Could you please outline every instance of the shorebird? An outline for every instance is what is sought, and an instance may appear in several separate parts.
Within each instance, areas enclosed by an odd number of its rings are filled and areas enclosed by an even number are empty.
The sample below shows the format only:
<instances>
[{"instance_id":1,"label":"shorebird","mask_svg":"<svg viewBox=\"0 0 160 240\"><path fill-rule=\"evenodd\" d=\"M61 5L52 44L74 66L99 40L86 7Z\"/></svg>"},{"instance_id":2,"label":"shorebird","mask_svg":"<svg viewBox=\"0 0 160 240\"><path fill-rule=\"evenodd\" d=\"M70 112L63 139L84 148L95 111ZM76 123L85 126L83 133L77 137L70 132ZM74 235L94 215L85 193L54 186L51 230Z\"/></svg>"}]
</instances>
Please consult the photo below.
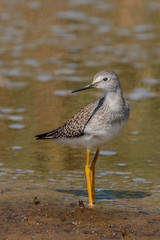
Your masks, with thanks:
<instances>
[{"instance_id":1,"label":"shorebird","mask_svg":"<svg viewBox=\"0 0 160 240\"><path fill-rule=\"evenodd\" d=\"M34 136L38 139L49 139L57 143L69 145L72 147L82 147L86 148L87 152L85 171L88 191L89 205L92 207L95 202L95 182L94 178L95 174L95 167L96 163L101 147L105 145L118 135L125 126L128 121L129 115L129 105L124 99L119 80L117 75L112 71L105 71L100 72L95 75L92 83L86 86L75 90L71 92L73 93L93 88L101 89L104 93L104 97L100 99L95 102L88 105L82 109L78 112L64 124L58 128L53 130L46 133L41 134ZM97 149L91 165L89 165L90 151L93 147Z\"/></svg>"}]
</instances>

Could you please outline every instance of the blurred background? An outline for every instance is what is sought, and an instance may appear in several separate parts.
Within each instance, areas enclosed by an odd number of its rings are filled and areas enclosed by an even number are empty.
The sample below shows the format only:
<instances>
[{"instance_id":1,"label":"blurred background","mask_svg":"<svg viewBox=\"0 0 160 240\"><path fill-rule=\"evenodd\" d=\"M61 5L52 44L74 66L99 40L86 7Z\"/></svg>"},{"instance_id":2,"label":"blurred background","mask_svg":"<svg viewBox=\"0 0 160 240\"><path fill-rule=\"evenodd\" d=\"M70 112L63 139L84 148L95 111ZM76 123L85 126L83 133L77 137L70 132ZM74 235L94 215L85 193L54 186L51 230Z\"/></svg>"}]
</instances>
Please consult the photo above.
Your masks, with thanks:
<instances>
[{"instance_id":1,"label":"blurred background","mask_svg":"<svg viewBox=\"0 0 160 240\"><path fill-rule=\"evenodd\" d=\"M37 0L33 1L27 0L0 0L0 7L0 176L3 189L9 186L12 192L13 186L18 189L20 184L27 185L39 184L40 187L47 187L51 183L51 188L69 189L86 189L84 171L86 151L74 149L57 145L49 141L36 141L34 135L52 130L62 124L84 106L102 96L102 93L97 90L90 90L70 95L71 90L81 87L91 82L95 74L101 70L113 70L118 74L125 97L130 104L131 110L130 120L121 135L107 146L103 148L96 166L96 187L99 191L105 189L118 189L147 191L157 196L160 189L160 181L159 177L160 167L160 126L160 30L159 26L160 20L160 2L155 0L98 0L63 0L59 1L49 0Z\"/></svg>"}]
</instances>

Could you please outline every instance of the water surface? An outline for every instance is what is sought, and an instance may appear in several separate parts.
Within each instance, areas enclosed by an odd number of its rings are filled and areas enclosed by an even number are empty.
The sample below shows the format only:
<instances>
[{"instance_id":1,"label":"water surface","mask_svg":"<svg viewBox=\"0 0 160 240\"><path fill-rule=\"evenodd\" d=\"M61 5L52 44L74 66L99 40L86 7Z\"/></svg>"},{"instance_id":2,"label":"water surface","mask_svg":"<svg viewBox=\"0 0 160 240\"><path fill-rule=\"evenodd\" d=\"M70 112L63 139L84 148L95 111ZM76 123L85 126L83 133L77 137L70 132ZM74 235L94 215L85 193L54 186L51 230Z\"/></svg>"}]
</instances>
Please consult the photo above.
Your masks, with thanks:
<instances>
[{"instance_id":1,"label":"water surface","mask_svg":"<svg viewBox=\"0 0 160 240\"><path fill-rule=\"evenodd\" d=\"M159 67L160 49L159 33L160 11L160 5L158 1L108 1L104 0L98 1L48 1L23 1L17 0L13 1L6 0L0 2L0 18L1 22L0 33L0 170L1 185L4 193L7 188L11 191L21 189L26 190L27 186L52 189L54 193L53 198L59 190L62 199L69 201L81 198L87 200L84 170L86 154L85 150L77 150L57 145L48 141L35 141L34 135L51 130L62 124L76 112L87 104L95 100L102 95L97 89L71 95L69 90L81 87L92 81L94 75L100 70L113 69L119 76L124 93L130 104L131 112L129 123L120 136L107 146L103 148L96 166L96 196L98 204L118 204L122 198L127 199L133 198L136 207L135 196L143 201L148 201L150 208L153 204L153 201L157 202L160 194L160 180L159 176L160 166L159 151L160 129L160 71ZM106 151L117 153L115 154L106 154Z\"/></svg>"}]
</instances>

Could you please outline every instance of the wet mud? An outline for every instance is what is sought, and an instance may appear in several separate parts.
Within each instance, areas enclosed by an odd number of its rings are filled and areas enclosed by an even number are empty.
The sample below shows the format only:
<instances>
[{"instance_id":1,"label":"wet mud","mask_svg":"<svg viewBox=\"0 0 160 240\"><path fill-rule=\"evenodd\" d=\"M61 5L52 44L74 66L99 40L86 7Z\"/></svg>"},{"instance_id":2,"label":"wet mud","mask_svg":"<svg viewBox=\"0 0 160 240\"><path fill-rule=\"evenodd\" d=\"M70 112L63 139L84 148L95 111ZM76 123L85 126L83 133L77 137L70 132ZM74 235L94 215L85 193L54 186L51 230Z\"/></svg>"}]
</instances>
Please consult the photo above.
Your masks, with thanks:
<instances>
[{"instance_id":1,"label":"wet mud","mask_svg":"<svg viewBox=\"0 0 160 240\"><path fill-rule=\"evenodd\" d=\"M132 209L128 210L122 206L95 206L92 210L82 202L83 201L66 203L65 201L55 201L51 198L46 199L46 195L45 197L34 196L34 192L31 192L29 195L24 193L18 196L14 195L6 195L6 201L4 198L0 205L0 235L2 240L7 239L17 239L15 240L24 239L22 240L33 239L39 240L46 239L59 239L57 240L66 239L101 239L99 240L108 239L142 239L140 240L160 239L160 216L158 210L146 210Z\"/></svg>"}]
</instances>

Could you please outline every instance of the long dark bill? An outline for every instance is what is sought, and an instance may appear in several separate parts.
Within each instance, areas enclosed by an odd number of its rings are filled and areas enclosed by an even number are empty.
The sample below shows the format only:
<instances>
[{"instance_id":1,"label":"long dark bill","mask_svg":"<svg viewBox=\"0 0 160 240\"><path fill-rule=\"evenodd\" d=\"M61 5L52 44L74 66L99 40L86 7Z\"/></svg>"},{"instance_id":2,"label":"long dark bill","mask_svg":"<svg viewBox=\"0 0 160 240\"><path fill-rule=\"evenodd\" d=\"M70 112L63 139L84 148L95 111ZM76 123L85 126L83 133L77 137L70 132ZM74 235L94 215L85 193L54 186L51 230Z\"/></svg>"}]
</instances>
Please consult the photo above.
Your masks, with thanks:
<instances>
[{"instance_id":1,"label":"long dark bill","mask_svg":"<svg viewBox=\"0 0 160 240\"><path fill-rule=\"evenodd\" d=\"M94 87L94 84L90 84L86 86L79 89L74 90L70 93L73 93L85 90L89 89Z\"/></svg>"}]
</instances>

